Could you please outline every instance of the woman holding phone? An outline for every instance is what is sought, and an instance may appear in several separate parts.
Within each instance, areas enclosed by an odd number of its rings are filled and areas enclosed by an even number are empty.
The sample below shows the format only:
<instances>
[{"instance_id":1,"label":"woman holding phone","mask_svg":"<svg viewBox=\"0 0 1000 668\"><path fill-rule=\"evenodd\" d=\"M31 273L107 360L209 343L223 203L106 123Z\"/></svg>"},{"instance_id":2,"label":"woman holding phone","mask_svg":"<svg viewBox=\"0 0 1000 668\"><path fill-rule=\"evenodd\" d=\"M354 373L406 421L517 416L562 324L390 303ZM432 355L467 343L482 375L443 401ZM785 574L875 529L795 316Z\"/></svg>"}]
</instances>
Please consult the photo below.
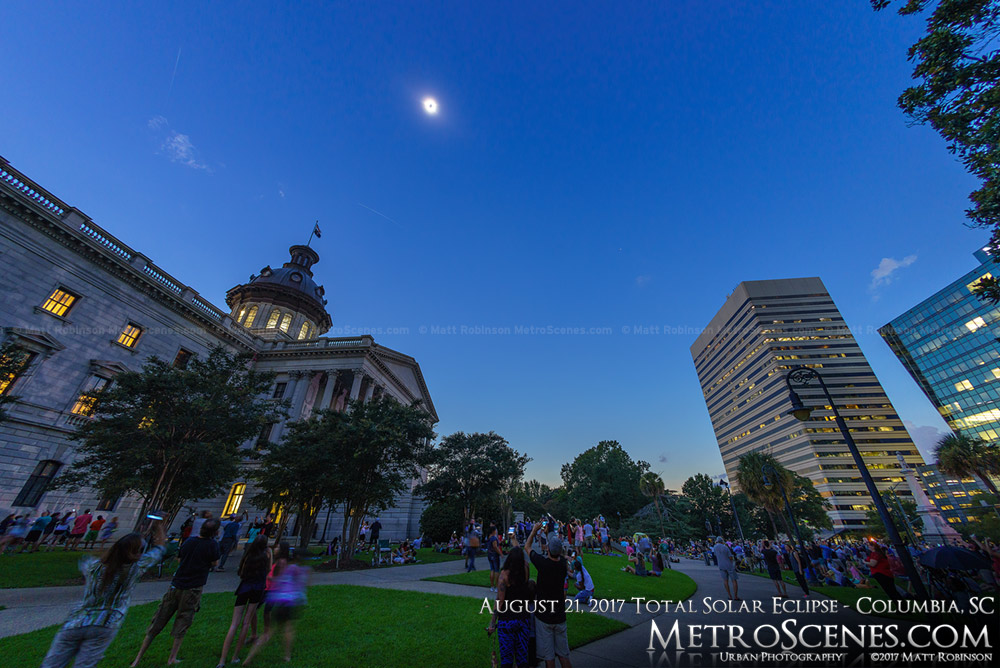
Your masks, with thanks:
<instances>
[{"instance_id":1,"label":"woman holding phone","mask_svg":"<svg viewBox=\"0 0 1000 668\"><path fill-rule=\"evenodd\" d=\"M166 535L162 522L154 520L152 536L153 547L143 552L145 545L140 533L131 533L122 537L99 559L89 555L80 559L80 570L85 578L84 598L57 633L43 662L42 668L63 668L75 660L74 668L91 668L99 662L118 631L125 617L133 590L143 573L163 558Z\"/></svg>"}]
</instances>

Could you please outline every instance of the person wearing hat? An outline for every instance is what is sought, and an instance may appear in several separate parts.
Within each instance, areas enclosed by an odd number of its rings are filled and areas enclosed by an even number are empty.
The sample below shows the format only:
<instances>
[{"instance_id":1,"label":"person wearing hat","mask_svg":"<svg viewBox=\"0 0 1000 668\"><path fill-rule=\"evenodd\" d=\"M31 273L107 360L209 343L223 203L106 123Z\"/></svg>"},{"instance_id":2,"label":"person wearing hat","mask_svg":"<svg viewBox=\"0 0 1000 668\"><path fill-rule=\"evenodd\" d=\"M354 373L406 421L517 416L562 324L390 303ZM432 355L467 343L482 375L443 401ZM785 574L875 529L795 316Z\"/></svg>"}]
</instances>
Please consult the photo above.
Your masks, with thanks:
<instances>
[{"instance_id":1,"label":"person wearing hat","mask_svg":"<svg viewBox=\"0 0 1000 668\"><path fill-rule=\"evenodd\" d=\"M571 668L567 635L564 586L568 573L567 562L563 555L563 543L556 533L550 534L547 540L548 556L530 551L536 535L543 525L539 522L535 524L527 540L525 548L537 572L536 597L536 643L538 656L545 661L546 668L554 668L556 656L563 668Z\"/></svg>"}]
</instances>

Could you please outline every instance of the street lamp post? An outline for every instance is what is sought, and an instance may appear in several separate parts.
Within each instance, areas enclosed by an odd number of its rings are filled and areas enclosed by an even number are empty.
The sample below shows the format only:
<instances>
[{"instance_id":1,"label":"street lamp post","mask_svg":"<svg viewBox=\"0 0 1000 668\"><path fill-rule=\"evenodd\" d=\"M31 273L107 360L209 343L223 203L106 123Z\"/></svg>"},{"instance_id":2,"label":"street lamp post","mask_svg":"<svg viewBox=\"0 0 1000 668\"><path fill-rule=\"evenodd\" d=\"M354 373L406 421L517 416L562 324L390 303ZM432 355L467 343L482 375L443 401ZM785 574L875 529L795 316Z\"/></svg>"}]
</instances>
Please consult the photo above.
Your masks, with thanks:
<instances>
[{"instance_id":1,"label":"street lamp post","mask_svg":"<svg viewBox=\"0 0 1000 668\"><path fill-rule=\"evenodd\" d=\"M791 414L798 420L803 422L809 419L812 409L804 405L796 392L795 387L810 387L809 382L816 380L823 391L828 402L838 427L843 435L860 474L867 488L878 513L884 524L889 538L903 564L905 572L912 583L917 597L925 600L929 597L909 551L905 547L903 541L859 450L822 377L816 370L802 366L793 366L785 379L792 404Z\"/></svg>"},{"instance_id":2,"label":"street lamp post","mask_svg":"<svg viewBox=\"0 0 1000 668\"><path fill-rule=\"evenodd\" d=\"M910 522L906 515L905 511L898 496L894 494L896 487L902 483L895 483L889 490L895 501L898 510L907 530L907 533L911 541L912 547L917 547L917 541Z\"/></svg>"},{"instance_id":3,"label":"street lamp post","mask_svg":"<svg viewBox=\"0 0 1000 668\"><path fill-rule=\"evenodd\" d=\"M797 522L787 496L786 492L778 474L774 467L769 464L764 464L762 467L763 481L766 488L770 489L776 482L780 491L784 502L785 508L799 544L802 564L802 573L805 578L806 574L806 568L811 563L803 540L800 533Z\"/></svg>"},{"instance_id":4,"label":"street lamp post","mask_svg":"<svg viewBox=\"0 0 1000 668\"><path fill-rule=\"evenodd\" d=\"M727 493L740 536L741 542L745 542L745 540L737 510L730 489L728 482L720 479L718 485L726 489Z\"/></svg>"}]
</instances>

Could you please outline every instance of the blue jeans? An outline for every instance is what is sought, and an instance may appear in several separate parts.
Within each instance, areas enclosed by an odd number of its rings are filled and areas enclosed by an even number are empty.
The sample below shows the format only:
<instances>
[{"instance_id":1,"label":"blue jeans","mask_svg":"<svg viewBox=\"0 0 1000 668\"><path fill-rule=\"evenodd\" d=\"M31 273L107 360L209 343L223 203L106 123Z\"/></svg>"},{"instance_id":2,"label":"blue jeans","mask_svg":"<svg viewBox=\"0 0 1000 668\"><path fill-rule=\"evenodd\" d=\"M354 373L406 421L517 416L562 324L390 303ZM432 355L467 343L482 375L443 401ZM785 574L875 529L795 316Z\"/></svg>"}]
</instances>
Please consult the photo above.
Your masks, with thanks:
<instances>
[{"instance_id":1,"label":"blue jeans","mask_svg":"<svg viewBox=\"0 0 1000 668\"><path fill-rule=\"evenodd\" d=\"M475 559L477 551L477 548L473 547L468 547L466 553L468 561L467 566L467 572L475 571Z\"/></svg>"},{"instance_id":2,"label":"blue jeans","mask_svg":"<svg viewBox=\"0 0 1000 668\"><path fill-rule=\"evenodd\" d=\"M63 668L71 663L75 657L74 668L92 668L98 664L117 633L118 629L99 626L87 626L78 628L62 629L58 631L42 664L42 668Z\"/></svg>"},{"instance_id":3,"label":"blue jeans","mask_svg":"<svg viewBox=\"0 0 1000 668\"><path fill-rule=\"evenodd\" d=\"M574 598L575 601L578 601L584 604L589 604L590 601L594 594L594 590L586 590L586 589L578 592Z\"/></svg>"}]
</instances>

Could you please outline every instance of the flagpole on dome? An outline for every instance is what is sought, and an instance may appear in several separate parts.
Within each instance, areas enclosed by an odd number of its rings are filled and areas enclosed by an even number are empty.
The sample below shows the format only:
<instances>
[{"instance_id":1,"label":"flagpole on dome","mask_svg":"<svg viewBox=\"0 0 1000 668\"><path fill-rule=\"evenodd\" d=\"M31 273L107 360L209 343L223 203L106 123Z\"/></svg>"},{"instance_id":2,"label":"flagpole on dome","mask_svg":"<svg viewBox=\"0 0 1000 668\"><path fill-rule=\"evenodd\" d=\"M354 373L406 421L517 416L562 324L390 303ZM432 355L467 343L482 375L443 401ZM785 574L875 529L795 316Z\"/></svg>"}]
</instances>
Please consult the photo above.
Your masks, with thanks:
<instances>
[{"instance_id":1,"label":"flagpole on dome","mask_svg":"<svg viewBox=\"0 0 1000 668\"><path fill-rule=\"evenodd\" d=\"M314 228L310 235L309 239L307 242L307 246L310 246L313 235L317 238L321 238L321 230L318 224L318 219L314 226Z\"/></svg>"}]
</instances>

